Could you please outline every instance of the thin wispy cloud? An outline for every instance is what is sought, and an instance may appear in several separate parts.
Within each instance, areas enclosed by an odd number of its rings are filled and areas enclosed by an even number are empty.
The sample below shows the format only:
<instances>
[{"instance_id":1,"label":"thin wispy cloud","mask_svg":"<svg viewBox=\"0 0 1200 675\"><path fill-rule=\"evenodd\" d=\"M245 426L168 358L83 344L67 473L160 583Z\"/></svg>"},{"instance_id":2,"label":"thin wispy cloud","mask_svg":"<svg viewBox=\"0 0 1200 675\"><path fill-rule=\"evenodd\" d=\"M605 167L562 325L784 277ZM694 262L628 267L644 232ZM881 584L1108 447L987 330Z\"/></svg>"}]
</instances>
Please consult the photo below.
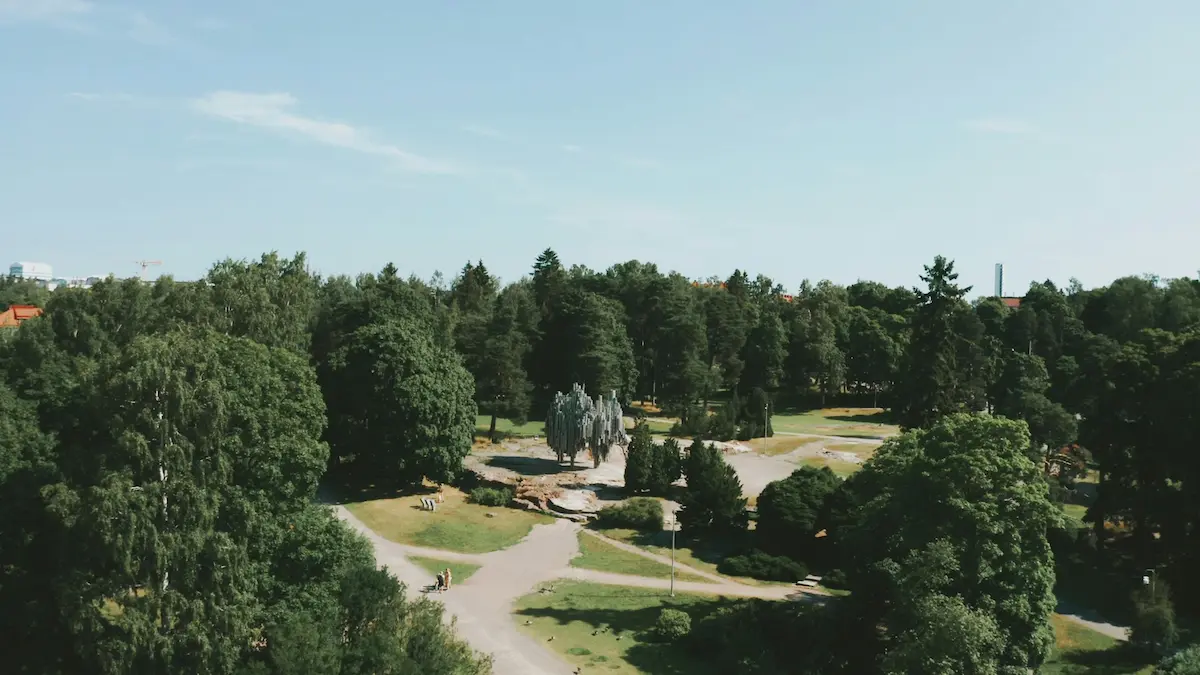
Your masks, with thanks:
<instances>
[{"instance_id":1,"label":"thin wispy cloud","mask_svg":"<svg viewBox=\"0 0 1200 675\"><path fill-rule=\"evenodd\" d=\"M412 172L430 174L458 174L458 169L449 163L425 157L391 144L375 140L362 129L346 123L327 121L294 113L297 99L288 93L256 93L232 91L217 91L190 102L192 109L204 115L236 123L294 135L325 145L388 158L396 161L398 165Z\"/></svg>"},{"instance_id":2,"label":"thin wispy cloud","mask_svg":"<svg viewBox=\"0 0 1200 675\"><path fill-rule=\"evenodd\" d=\"M88 14L94 9L94 4L88 0L0 0L0 22L33 21L52 21L75 18Z\"/></svg>"},{"instance_id":3,"label":"thin wispy cloud","mask_svg":"<svg viewBox=\"0 0 1200 675\"><path fill-rule=\"evenodd\" d=\"M559 146L560 150L570 153L579 153L583 150L580 146L572 144L565 144Z\"/></svg>"},{"instance_id":4,"label":"thin wispy cloud","mask_svg":"<svg viewBox=\"0 0 1200 675\"><path fill-rule=\"evenodd\" d=\"M159 47L182 47L184 42L177 34L145 12L124 7L100 4L87 0L0 0L0 23L37 22L48 24L58 28L91 35L120 35L143 44Z\"/></svg>"}]
</instances>

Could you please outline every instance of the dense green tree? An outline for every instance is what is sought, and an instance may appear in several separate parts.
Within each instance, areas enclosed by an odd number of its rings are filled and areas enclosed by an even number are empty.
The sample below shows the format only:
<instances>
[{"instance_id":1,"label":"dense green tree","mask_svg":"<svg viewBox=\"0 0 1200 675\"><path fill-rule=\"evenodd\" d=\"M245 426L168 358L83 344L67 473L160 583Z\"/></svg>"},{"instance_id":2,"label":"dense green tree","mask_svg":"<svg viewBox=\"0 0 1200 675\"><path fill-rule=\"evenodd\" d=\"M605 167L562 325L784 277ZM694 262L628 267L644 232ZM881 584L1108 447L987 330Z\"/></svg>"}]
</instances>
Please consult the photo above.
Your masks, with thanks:
<instances>
[{"instance_id":1,"label":"dense green tree","mask_svg":"<svg viewBox=\"0 0 1200 675\"><path fill-rule=\"evenodd\" d=\"M221 332L240 337L246 337L267 346L288 348L308 354L311 344L312 323L316 315L319 290L318 278L308 269L305 253L298 253L291 259L281 259L276 252L264 254L258 261L238 261L227 259L214 265L205 276L205 285L212 311L207 323Z\"/></svg>"},{"instance_id":2,"label":"dense green tree","mask_svg":"<svg viewBox=\"0 0 1200 675\"><path fill-rule=\"evenodd\" d=\"M17 397L0 382L0 504L4 504L4 517L0 519L0 653L4 654L8 667L19 673L55 673L73 661L70 651L71 637L57 615L56 570L65 563L57 554L57 533L42 506L40 487L55 482L57 475L54 439L40 431L35 406Z\"/></svg>"},{"instance_id":3,"label":"dense green tree","mask_svg":"<svg viewBox=\"0 0 1200 675\"><path fill-rule=\"evenodd\" d=\"M1150 578L1148 583L1133 594L1134 615L1129 634L1129 640L1132 645L1151 654L1162 655L1172 648L1180 637L1176 623L1174 607L1169 586L1166 582Z\"/></svg>"},{"instance_id":4,"label":"dense green tree","mask_svg":"<svg viewBox=\"0 0 1200 675\"><path fill-rule=\"evenodd\" d=\"M999 378L994 382L989 395L995 413L1014 419L1024 420L1029 426L1034 456L1038 459L1076 440L1077 430L1076 420L1061 405L1050 400L1046 394L1050 387L1050 376L1041 357L1010 350L1001 357L1002 364Z\"/></svg>"},{"instance_id":5,"label":"dense green tree","mask_svg":"<svg viewBox=\"0 0 1200 675\"><path fill-rule=\"evenodd\" d=\"M742 495L742 485L734 469L726 462L720 449L697 438L690 447L683 468L687 481L687 486L680 500L681 507L678 516L683 531L690 535L739 533L747 527L746 500Z\"/></svg>"},{"instance_id":6,"label":"dense green tree","mask_svg":"<svg viewBox=\"0 0 1200 675\"><path fill-rule=\"evenodd\" d=\"M630 344L625 329L622 309L619 303L594 293L568 287L561 295L552 317L543 327L541 342L544 351L534 353L540 358L552 359L553 368L543 365L548 378L541 383L547 392L566 391L575 383L582 383L588 390L600 392L616 391L623 400L630 400L637 376ZM548 342L554 342L553 351L549 351Z\"/></svg>"},{"instance_id":7,"label":"dense green tree","mask_svg":"<svg viewBox=\"0 0 1200 675\"><path fill-rule=\"evenodd\" d=\"M769 395L760 388L753 388L742 402L738 415L738 440L747 440L760 437L765 438L775 435L770 421L774 413L774 407ZM738 403L737 397L727 405L733 406Z\"/></svg>"},{"instance_id":8,"label":"dense green tree","mask_svg":"<svg viewBox=\"0 0 1200 675\"><path fill-rule=\"evenodd\" d=\"M341 462L353 460L361 471L368 471L401 484L415 484L426 478L440 482L450 482L461 470L461 461L470 451L477 412L474 383L457 355L436 345L428 329L410 321L390 321L357 329L329 360L329 373L321 382L330 419L328 436L333 454Z\"/></svg>"},{"instance_id":9,"label":"dense green tree","mask_svg":"<svg viewBox=\"0 0 1200 675\"><path fill-rule=\"evenodd\" d=\"M878 408L878 396L880 392L891 387L897 376L903 354L902 347L884 325L887 317L881 310L869 310L858 307L851 307L848 313L848 340L845 356L846 378L849 383L865 388L873 393L873 406Z\"/></svg>"},{"instance_id":10,"label":"dense green tree","mask_svg":"<svg viewBox=\"0 0 1200 675\"><path fill-rule=\"evenodd\" d=\"M677 439L669 438L660 443L655 444L653 450L653 461L651 469L649 488L652 495L668 496L671 487L682 475L683 466L682 461L683 451Z\"/></svg>"},{"instance_id":11,"label":"dense green tree","mask_svg":"<svg viewBox=\"0 0 1200 675\"><path fill-rule=\"evenodd\" d=\"M778 553L803 559L814 546L814 538L821 528L820 521L826 500L839 487L841 480L828 467L816 468L806 466L796 470L786 478L768 484L759 496L757 504L758 515L756 529L759 547L769 552Z\"/></svg>"},{"instance_id":12,"label":"dense green tree","mask_svg":"<svg viewBox=\"0 0 1200 675\"><path fill-rule=\"evenodd\" d=\"M306 360L295 353L209 332L186 332L139 338L101 363L98 376L85 384L88 425L60 438L60 481L41 490L49 513L65 535L60 542L74 568L59 581L59 615L74 634L80 657L102 672L231 672L252 633L260 606L256 593L267 557L266 545L279 521L311 500L329 452L319 438L325 422L319 390Z\"/></svg>"},{"instance_id":13,"label":"dense green tree","mask_svg":"<svg viewBox=\"0 0 1200 675\"><path fill-rule=\"evenodd\" d=\"M988 614L1005 639L998 667L1036 668L1047 658L1054 641L1047 617L1054 607L1054 566L1046 531L1061 518L1048 497L1048 488L1040 468L1027 457L1030 440L1025 423L981 415L957 414L943 419L926 430L911 431L886 443L866 465L846 482L850 507L842 525L833 530L862 618L868 625L881 624L903 632L912 622L898 611L917 585L905 572L921 573L923 595L958 596L970 610Z\"/></svg>"},{"instance_id":14,"label":"dense green tree","mask_svg":"<svg viewBox=\"0 0 1200 675\"><path fill-rule=\"evenodd\" d=\"M532 278L534 290L534 296L544 317L549 317L557 300L557 296L566 287L567 275L557 254L552 249L547 248L539 255L534 264Z\"/></svg>"},{"instance_id":15,"label":"dense green tree","mask_svg":"<svg viewBox=\"0 0 1200 675\"><path fill-rule=\"evenodd\" d=\"M1000 672L997 666L1004 646L1004 635L990 614L985 611L968 606L961 597L933 594L918 597L912 604L903 608L906 618L906 625L898 631L884 657L881 670L888 675L907 675L913 673L933 675L995 675Z\"/></svg>"},{"instance_id":16,"label":"dense green tree","mask_svg":"<svg viewBox=\"0 0 1200 675\"><path fill-rule=\"evenodd\" d=\"M673 275L667 281L658 301L654 315L654 322L657 328L655 337L654 368L661 386L656 386L655 392L668 410L681 412L686 416L693 402L703 395L709 371L705 364L708 352L706 328L702 305L687 280L678 275Z\"/></svg>"},{"instance_id":17,"label":"dense green tree","mask_svg":"<svg viewBox=\"0 0 1200 675\"><path fill-rule=\"evenodd\" d=\"M642 421L635 425L626 452L625 486L628 491L635 493L645 492L657 496L667 496L670 487L681 476L681 449L677 440L672 438L658 444L652 438L649 427Z\"/></svg>"},{"instance_id":18,"label":"dense green tree","mask_svg":"<svg viewBox=\"0 0 1200 675\"><path fill-rule=\"evenodd\" d=\"M37 281L4 275L0 275L0 311L4 311L11 305L32 305L40 307L44 307L50 296L51 292L43 285Z\"/></svg>"},{"instance_id":19,"label":"dense green tree","mask_svg":"<svg viewBox=\"0 0 1200 675\"><path fill-rule=\"evenodd\" d=\"M1161 661L1151 675L1200 675L1200 645L1196 645L1181 650Z\"/></svg>"},{"instance_id":20,"label":"dense green tree","mask_svg":"<svg viewBox=\"0 0 1200 675\"><path fill-rule=\"evenodd\" d=\"M757 315L744 346L742 359L744 366L738 388L744 392L757 387L766 390L774 390L779 386L783 376L787 357L788 334L780 316L779 301L768 299L762 309L758 310Z\"/></svg>"},{"instance_id":21,"label":"dense green tree","mask_svg":"<svg viewBox=\"0 0 1200 675\"><path fill-rule=\"evenodd\" d=\"M1105 335L1121 342L1133 341L1143 330L1155 328L1159 317L1162 291L1156 278L1123 277L1114 281L1107 287L1089 293L1079 317L1089 331Z\"/></svg>"},{"instance_id":22,"label":"dense green tree","mask_svg":"<svg viewBox=\"0 0 1200 675\"><path fill-rule=\"evenodd\" d=\"M741 357L747 338L746 310L734 294L723 288L706 289L704 301L708 352L708 366L713 379L708 383L704 395L704 408L706 408L712 388L716 386L732 389L738 384L744 365Z\"/></svg>"},{"instance_id":23,"label":"dense green tree","mask_svg":"<svg viewBox=\"0 0 1200 675\"><path fill-rule=\"evenodd\" d=\"M962 382L959 358L963 349L962 338L958 331L958 318L964 314L964 295L971 290L954 284L957 277L953 263L938 255L921 278L927 285L927 289L919 294L919 304L912 320L912 336L905 356L898 402L898 413L902 425L909 428L919 428L930 425L942 416L965 410L971 395Z\"/></svg>"},{"instance_id":24,"label":"dense green tree","mask_svg":"<svg viewBox=\"0 0 1200 675\"><path fill-rule=\"evenodd\" d=\"M624 473L625 489L633 494L648 491L652 479L654 443L649 426L643 421L638 421L635 425L630 437L630 442L625 452L626 459Z\"/></svg>"},{"instance_id":25,"label":"dense green tree","mask_svg":"<svg viewBox=\"0 0 1200 675\"><path fill-rule=\"evenodd\" d=\"M448 295L449 301L454 317L454 347L463 358L464 365L478 383L484 372L483 362L487 357L488 341L498 288L497 283L480 260L478 264L467 263L460 274L451 285Z\"/></svg>"},{"instance_id":26,"label":"dense green tree","mask_svg":"<svg viewBox=\"0 0 1200 675\"><path fill-rule=\"evenodd\" d=\"M532 387L525 364L532 348L531 336L536 329L537 322L535 305L527 284L516 284L505 288L498 296L488 324L476 374L476 396L482 410L490 414L489 439L495 443L497 418L502 416L519 424L527 418L531 404Z\"/></svg>"},{"instance_id":27,"label":"dense green tree","mask_svg":"<svg viewBox=\"0 0 1200 675\"><path fill-rule=\"evenodd\" d=\"M1158 313L1157 326L1170 332L1184 332L1200 327L1200 280L1182 278L1170 280L1163 291Z\"/></svg>"},{"instance_id":28,"label":"dense green tree","mask_svg":"<svg viewBox=\"0 0 1200 675\"><path fill-rule=\"evenodd\" d=\"M629 339L638 376L634 394L643 397L654 398L661 370L657 366L657 347L661 329L660 316L656 316L661 297L669 285L655 264L632 260L609 267L603 277L603 295L619 301L625 310L626 331Z\"/></svg>"}]
</instances>

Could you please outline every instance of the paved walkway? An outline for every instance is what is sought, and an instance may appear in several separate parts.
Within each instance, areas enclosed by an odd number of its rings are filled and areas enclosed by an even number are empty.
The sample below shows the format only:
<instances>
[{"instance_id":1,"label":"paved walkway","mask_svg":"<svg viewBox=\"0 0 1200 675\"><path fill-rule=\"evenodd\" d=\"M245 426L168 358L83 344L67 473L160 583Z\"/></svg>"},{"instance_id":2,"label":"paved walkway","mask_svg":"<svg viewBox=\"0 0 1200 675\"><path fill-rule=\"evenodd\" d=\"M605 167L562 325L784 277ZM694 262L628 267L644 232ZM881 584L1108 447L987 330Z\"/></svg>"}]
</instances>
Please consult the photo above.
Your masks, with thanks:
<instances>
[{"instance_id":1,"label":"paved walkway","mask_svg":"<svg viewBox=\"0 0 1200 675\"><path fill-rule=\"evenodd\" d=\"M1119 641L1128 641L1129 628L1102 621L1100 616L1094 612L1085 611L1075 607L1068 603L1060 601L1057 606L1055 611L1062 616L1102 634Z\"/></svg>"},{"instance_id":2,"label":"paved walkway","mask_svg":"<svg viewBox=\"0 0 1200 675\"><path fill-rule=\"evenodd\" d=\"M565 578L611 585L666 589L670 588L670 579L633 576L570 567L570 561L579 554L577 532L581 530L579 524L566 520L557 520L552 524L535 526L526 538L508 549L484 554L467 554L399 544L385 539L371 530L343 506L334 506L337 515L369 540L374 548L377 564L388 569L407 586L410 596L415 597L435 581L432 575L405 558L411 555L475 564L481 567L467 581L454 583L450 592L436 595L457 623L459 634L476 649L494 656L494 675L555 675L573 673L575 669L536 641L518 630L512 616L514 602L546 581ZM751 586L676 562L676 568L711 580L711 583L675 581L676 591L775 600L816 600L820 595L785 586ZM620 548L667 565L670 559L587 530L582 530Z\"/></svg>"},{"instance_id":3,"label":"paved walkway","mask_svg":"<svg viewBox=\"0 0 1200 675\"><path fill-rule=\"evenodd\" d=\"M465 582L455 582L450 592L435 596L445 606L448 619L455 619L459 635L479 651L494 657L494 675L570 675L575 669L536 640L519 631L512 616L515 600L534 591L542 583L560 578L631 587L669 589L670 579L634 576L570 567L570 561L579 554L577 532L582 531L621 549L669 565L670 559L583 528L567 519L536 526L526 538L508 549L484 554L467 554L400 544L384 539L369 528L342 505L334 506L337 515L369 540L374 548L377 564L386 568L406 585L410 597L416 597L435 581L433 575L406 559L410 555L475 564L481 567ZM675 581L676 591L775 600L826 602L829 596L823 592L778 585L748 585L676 562L676 569L707 579L711 582ZM1063 612L1065 617L1119 640L1125 640L1125 628L1089 620Z\"/></svg>"},{"instance_id":4,"label":"paved walkway","mask_svg":"<svg viewBox=\"0 0 1200 675\"><path fill-rule=\"evenodd\" d=\"M534 590L538 583L555 578L577 552L577 541L572 522L559 520L552 524L536 526L526 539L509 549L470 558L487 562L467 581L453 584L451 591L436 596L444 604L448 615L456 618L458 634L480 652L492 655L494 662L494 675L570 675L575 669L531 638L519 632L511 616L512 601ZM410 596L417 596L424 587L434 583L434 576L405 559L406 552L413 550L382 538L367 527L343 506L335 506L337 515L366 537L374 546L378 566L385 566L407 586ZM450 553L419 548L422 555L445 559Z\"/></svg>"}]
</instances>

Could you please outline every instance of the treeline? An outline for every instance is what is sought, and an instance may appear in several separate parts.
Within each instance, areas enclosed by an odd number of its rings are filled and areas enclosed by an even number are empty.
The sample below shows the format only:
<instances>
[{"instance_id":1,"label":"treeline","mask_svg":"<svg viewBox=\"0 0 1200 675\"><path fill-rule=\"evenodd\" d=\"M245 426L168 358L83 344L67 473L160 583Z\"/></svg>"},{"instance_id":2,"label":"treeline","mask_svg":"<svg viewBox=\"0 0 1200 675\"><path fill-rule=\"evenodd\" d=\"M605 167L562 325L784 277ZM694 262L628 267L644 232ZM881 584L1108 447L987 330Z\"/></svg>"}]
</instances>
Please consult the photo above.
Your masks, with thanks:
<instances>
[{"instance_id":1,"label":"treeline","mask_svg":"<svg viewBox=\"0 0 1200 675\"><path fill-rule=\"evenodd\" d=\"M0 283L0 300L41 300L47 312L0 341L4 394L2 482L6 501L29 511L3 521L0 599L6 623L2 636L40 672L126 672L141 658L148 672L231 672L236 662L264 663L277 640L261 637L277 616L350 617L343 577L328 578L337 565L290 565L283 550L307 560L308 543L286 547L284 532L315 532L301 517L325 468L357 468L396 486L455 479L470 448L476 411L517 421L542 415L556 393L581 382L590 393L654 401L691 435L713 438L769 434L759 411L837 403L885 406L908 429L929 429L958 412L987 411L1027 423L1028 435L1005 432L1054 486L1057 499L1070 499L1075 480L1095 468L1099 484L1088 514L1093 536L1080 544L1100 556L1121 556L1129 569L1154 569L1173 584L1182 607L1195 608L1196 584L1185 571L1200 568L1200 456L1195 451L1200 380L1200 281L1123 278L1096 290L1034 283L1015 308L994 297L970 302L949 261L939 257L925 269L921 289L892 288L873 282L803 284L790 295L772 279L741 272L699 283L634 260L600 272L564 264L549 249L537 258L530 277L503 286L481 262L468 264L449 284L401 277L394 266L353 279L312 274L303 255L217 263L199 282L108 280L88 290L62 289L48 295L20 281ZM304 624L294 634L350 635L343 624ZM288 602L308 603L315 595L340 604L283 612ZM343 664L351 659L347 640L328 639ZM104 660L105 666L57 660L61 653Z\"/></svg>"}]
</instances>

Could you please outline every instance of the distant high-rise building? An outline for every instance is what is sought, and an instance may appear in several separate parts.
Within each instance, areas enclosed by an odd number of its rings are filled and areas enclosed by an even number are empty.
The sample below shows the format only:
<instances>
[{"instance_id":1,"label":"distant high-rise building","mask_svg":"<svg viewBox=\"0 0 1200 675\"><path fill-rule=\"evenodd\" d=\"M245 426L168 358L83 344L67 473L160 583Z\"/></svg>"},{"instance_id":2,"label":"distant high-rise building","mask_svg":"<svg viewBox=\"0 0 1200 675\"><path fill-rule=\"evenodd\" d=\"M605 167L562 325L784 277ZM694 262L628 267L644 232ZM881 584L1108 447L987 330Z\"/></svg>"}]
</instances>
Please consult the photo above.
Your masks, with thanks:
<instances>
[{"instance_id":1,"label":"distant high-rise building","mask_svg":"<svg viewBox=\"0 0 1200 675\"><path fill-rule=\"evenodd\" d=\"M53 279L53 273L52 266L47 263L33 262L17 262L10 265L9 272L9 276L20 278L48 282Z\"/></svg>"},{"instance_id":2,"label":"distant high-rise building","mask_svg":"<svg viewBox=\"0 0 1200 675\"><path fill-rule=\"evenodd\" d=\"M1003 297L1003 264L998 262L995 266L995 287L994 296L1001 298Z\"/></svg>"}]
</instances>

